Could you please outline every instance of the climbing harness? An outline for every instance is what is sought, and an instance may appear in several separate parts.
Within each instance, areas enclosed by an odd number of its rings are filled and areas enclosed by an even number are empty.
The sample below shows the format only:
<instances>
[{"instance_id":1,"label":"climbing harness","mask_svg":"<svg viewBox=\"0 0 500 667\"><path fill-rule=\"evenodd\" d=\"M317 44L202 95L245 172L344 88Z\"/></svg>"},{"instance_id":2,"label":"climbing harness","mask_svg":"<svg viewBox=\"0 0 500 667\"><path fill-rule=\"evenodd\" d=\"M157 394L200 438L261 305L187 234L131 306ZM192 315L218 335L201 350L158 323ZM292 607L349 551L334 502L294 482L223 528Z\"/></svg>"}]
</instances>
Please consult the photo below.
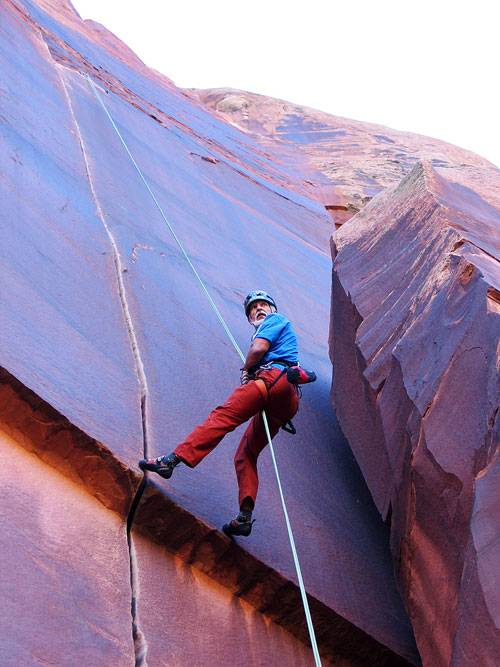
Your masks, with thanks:
<instances>
[{"instance_id":1,"label":"climbing harness","mask_svg":"<svg viewBox=\"0 0 500 667\"><path fill-rule=\"evenodd\" d=\"M276 383L286 374L286 378L290 384L294 385L300 398L302 398L302 390L298 385L316 381L316 373L313 371L307 371L293 362L282 359L275 359L260 367L254 373L250 372L250 377L255 381L266 403L269 401L269 393ZM269 384L265 378L259 376L259 372L272 368L274 365L285 366L280 374ZM281 428L292 435L296 435L297 431L291 419L281 424Z\"/></svg>"},{"instance_id":2,"label":"climbing harness","mask_svg":"<svg viewBox=\"0 0 500 667\"><path fill-rule=\"evenodd\" d=\"M266 403L268 403L270 398L269 394L272 387L274 387L279 380L283 377L287 371L287 366L281 372L274 380L270 385L264 377L259 376L257 370L257 373L253 378L257 385ZM280 426L285 431L293 435L296 435L296 430L290 418ZM266 366L259 368L259 372L261 370L265 370Z\"/></svg>"},{"instance_id":3,"label":"climbing harness","mask_svg":"<svg viewBox=\"0 0 500 667\"><path fill-rule=\"evenodd\" d=\"M316 379L316 375L313 371L309 371L302 368L294 362L280 359L275 359L262 366L258 367L255 371L252 368L249 373L249 379L257 382L257 385L267 403L268 402L271 388L275 386L280 379L286 374L288 382L292 384L296 387L300 399L302 395L301 389L298 385L314 382ZM284 367L280 374L274 380L270 385L264 377L258 376L261 371L270 369L275 365L279 365ZM295 436L297 431L290 418L281 425L282 430Z\"/></svg>"},{"instance_id":4,"label":"climbing harness","mask_svg":"<svg viewBox=\"0 0 500 667\"><path fill-rule=\"evenodd\" d=\"M88 82L122 144L131 161L148 191L160 214L170 231L182 254L195 275L232 344L243 362L246 360L242 352L193 264L188 256L175 232L130 151L119 130L108 111L90 76L85 73ZM303 605L316 667L321 667L321 662L303 579L292 530L285 501L269 428L265 411L263 410L262 415L274 468L283 510L288 533ZM286 367L284 373L288 371Z\"/></svg>"}]
</instances>

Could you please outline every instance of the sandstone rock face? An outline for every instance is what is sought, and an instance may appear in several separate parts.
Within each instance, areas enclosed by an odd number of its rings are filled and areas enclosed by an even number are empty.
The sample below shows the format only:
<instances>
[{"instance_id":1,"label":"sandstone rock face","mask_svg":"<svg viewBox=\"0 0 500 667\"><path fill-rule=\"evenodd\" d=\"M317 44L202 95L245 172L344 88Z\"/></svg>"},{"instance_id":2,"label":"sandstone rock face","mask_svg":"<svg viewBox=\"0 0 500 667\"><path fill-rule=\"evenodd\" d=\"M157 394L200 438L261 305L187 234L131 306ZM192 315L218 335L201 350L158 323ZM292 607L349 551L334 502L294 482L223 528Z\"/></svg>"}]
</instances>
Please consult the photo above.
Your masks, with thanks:
<instances>
[{"instance_id":1,"label":"sandstone rock face","mask_svg":"<svg viewBox=\"0 0 500 667\"><path fill-rule=\"evenodd\" d=\"M305 666L311 664L310 650L306 644L257 611L255 607L181 559L143 536L127 534L127 522L121 516L120 500L113 496L121 485L106 454L97 458L94 450L97 444L73 427L65 419L4 371L0 378L1 425L0 430L2 509L2 563L4 570L0 585L4 616L0 656L4 666L39 663L113 665L159 664L188 665L225 664L273 664L286 657L286 665ZM104 468L100 475L90 459L94 456ZM338 664L353 664L350 659ZM190 548L185 539L181 546ZM270 577L262 578L269 585Z\"/></svg>"},{"instance_id":2,"label":"sandstone rock face","mask_svg":"<svg viewBox=\"0 0 500 667\"><path fill-rule=\"evenodd\" d=\"M308 667L311 663L310 648L275 623L271 623L249 603L236 596L227 588L175 556L165 554L165 550L150 540L135 535L134 544L138 575L138 584L141 590L140 603L137 610L142 634L149 642L144 647L144 653L150 665L191 665L195 667L223 664L248 665L270 665L283 663L292 667Z\"/></svg>"},{"instance_id":3,"label":"sandstone rock face","mask_svg":"<svg viewBox=\"0 0 500 667\"><path fill-rule=\"evenodd\" d=\"M436 169L425 163L417 165L401 183L380 194L334 236L332 245L334 258L331 342L331 355L335 370L333 400L342 427L354 451L381 515L391 520L391 547L404 597L424 665L492 665L500 663L500 629L498 579L500 565L498 509L500 500L498 480L500 474L498 417L500 390L498 374L500 331L500 172L493 168Z\"/></svg>"},{"instance_id":4,"label":"sandstone rock face","mask_svg":"<svg viewBox=\"0 0 500 667\"><path fill-rule=\"evenodd\" d=\"M172 664L199 664L200 647L215 656L222 627L245 648L256 666L292 654L298 666L312 660L307 633L269 453L260 460L261 488L252 539L240 544L229 541L219 528L237 509L232 456L241 432L231 435L197 470L177 469L172 481L141 481L137 460L167 451L232 390L239 378L239 360L84 76L91 76L123 136L242 348L251 334L240 305L249 288L267 288L297 327L303 365L317 370L318 382L304 392L295 438L282 434L276 439L276 451L324 663L343 665L419 664L412 632L394 581L386 528L381 521L329 403L331 367L327 352L331 269L328 245L333 225L321 202L311 196L312 170L292 150L272 152L145 66L103 27L81 21L68 3L55 0L8 0L0 5L1 196L0 367L0 423L9 437L7 454L22 446L41 477L60 481L36 485L32 502L49 509L53 526L35 521L10 544L9 563L22 562L23 573L36 558L44 575L34 572L11 609L16 622L33 586L71 606L83 588L97 592L68 625L73 647L81 636L89 663L100 664L95 652L102 651L103 664L161 664L167 650ZM45 636L42 652L37 635L25 635L22 656L39 656L47 662L67 663L68 650L56 635L44 605L33 605L31 621ZM150 589L154 566L168 578L169 599ZM206 636L190 643L182 633L194 620L206 622ZM69 531L62 506L68 496L82 521ZM19 664L19 643L15 635L4 664ZM24 464L8 481L22 497ZM212 613L197 612L199 600L213 600ZM58 584L46 569L52 559L59 565ZM219 651L218 664L234 665L231 653ZM175 637L169 635L167 618L175 612ZM14 507L9 507L12 534L19 520ZM78 543L79 561L64 558ZM66 590L71 577L79 584L75 592Z\"/></svg>"},{"instance_id":5,"label":"sandstone rock face","mask_svg":"<svg viewBox=\"0 0 500 667\"><path fill-rule=\"evenodd\" d=\"M0 448L2 460L0 471L2 529L1 533L2 575L0 579L0 592L2 603L2 638L0 644L0 660L2 665L56 664L135 665L130 617L129 555L127 547L125 521L86 493L81 486L75 484L24 448L25 438L20 444L11 429L2 424L0 431Z\"/></svg>"},{"instance_id":6,"label":"sandstone rock face","mask_svg":"<svg viewBox=\"0 0 500 667\"><path fill-rule=\"evenodd\" d=\"M424 159L435 167L459 168L463 166L489 168L491 164L475 154L442 141L377 125L335 116L284 101L233 89L209 89L190 91L210 107L235 124L288 163L301 162L308 164L312 170L308 178L311 196L324 205L338 227L353 216L374 196L387 187L398 182L409 173L418 161Z\"/></svg>"}]
</instances>

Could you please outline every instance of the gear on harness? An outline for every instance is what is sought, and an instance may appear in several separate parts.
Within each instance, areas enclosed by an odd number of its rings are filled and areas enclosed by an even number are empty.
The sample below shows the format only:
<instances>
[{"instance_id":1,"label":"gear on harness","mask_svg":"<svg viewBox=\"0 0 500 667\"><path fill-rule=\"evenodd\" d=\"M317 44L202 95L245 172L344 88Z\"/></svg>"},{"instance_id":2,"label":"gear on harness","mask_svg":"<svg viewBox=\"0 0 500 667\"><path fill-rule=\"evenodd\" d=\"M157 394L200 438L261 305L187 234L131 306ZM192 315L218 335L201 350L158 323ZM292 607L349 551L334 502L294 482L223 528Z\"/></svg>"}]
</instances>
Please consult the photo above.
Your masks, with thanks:
<instances>
[{"instance_id":1,"label":"gear on harness","mask_svg":"<svg viewBox=\"0 0 500 667\"><path fill-rule=\"evenodd\" d=\"M269 400L269 393L272 388L282 377L285 373L289 382L296 386L300 398L302 394L301 390L298 385L310 383L316 381L317 377L314 371L304 369L294 363L279 359L273 360L267 365L275 364L284 366L283 370L270 385L264 378L257 375L258 371L264 370L266 367L261 367L255 370L252 369L247 375L247 382L250 380L261 380L266 388ZM291 419L281 425L282 430L293 435L297 433Z\"/></svg>"},{"instance_id":2,"label":"gear on harness","mask_svg":"<svg viewBox=\"0 0 500 667\"><path fill-rule=\"evenodd\" d=\"M310 371L302 368L298 366L292 366L287 369L287 378L289 382L296 385L310 383L316 381L317 377L314 371Z\"/></svg>"},{"instance_id":3,"label":"gear on harness","mask_svg":"<svg viewBox=\"0 0 500 667\"><path fill-rule=\"evenodd\" d=\"M268 388L268 391L278 382L285 373L289 382L294 385L298 385L310 383L316 381L317 377L314 371L307 370L294 363L279 359L277 360L272 360L265 366L280 365L284 366L284 369ZM255 379L256 374L259 370L263 370L267 367L263 366L249 373L249 379ZM265 380L261 378L266 384Z\"/></svg>"},{"instance_id":4,"label":"gear on harness","mask_svg":"<svg viewBox=\"0 0 500 667\"><path fill-rule=\"evenodd\" d=\"M293 435L297 433L295 426L293 424L292 420L288 420L288 421L281 425L282 430Z\"/></svg>"}]
</instances>

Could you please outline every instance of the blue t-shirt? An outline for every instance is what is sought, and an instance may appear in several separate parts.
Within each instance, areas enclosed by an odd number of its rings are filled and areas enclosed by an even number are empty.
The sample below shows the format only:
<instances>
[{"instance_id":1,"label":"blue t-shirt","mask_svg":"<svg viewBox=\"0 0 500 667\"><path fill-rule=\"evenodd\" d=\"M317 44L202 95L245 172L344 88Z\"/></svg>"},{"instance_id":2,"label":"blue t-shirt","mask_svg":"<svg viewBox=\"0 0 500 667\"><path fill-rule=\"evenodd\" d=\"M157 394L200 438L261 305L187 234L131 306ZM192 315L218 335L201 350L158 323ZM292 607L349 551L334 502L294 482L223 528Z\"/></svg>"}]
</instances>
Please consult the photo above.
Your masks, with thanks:
<instances>
[{"instance_id":1,"label":"blue t-shirt","mask_svg":"<svg viewBox=\"0 0 500 667\"><path fill-rule=\"evenodd\" d=\"M289 320L281 314L277 313L270 313L262 322L252 337L252 341L256 338L263 338L267 340L271 343L270 347L258 365L263 366L274 360L281 359L298 364L298 349L296 335ZM273 366L270 367L281 367L277 365Z\"/></svg>"}]
</instances>

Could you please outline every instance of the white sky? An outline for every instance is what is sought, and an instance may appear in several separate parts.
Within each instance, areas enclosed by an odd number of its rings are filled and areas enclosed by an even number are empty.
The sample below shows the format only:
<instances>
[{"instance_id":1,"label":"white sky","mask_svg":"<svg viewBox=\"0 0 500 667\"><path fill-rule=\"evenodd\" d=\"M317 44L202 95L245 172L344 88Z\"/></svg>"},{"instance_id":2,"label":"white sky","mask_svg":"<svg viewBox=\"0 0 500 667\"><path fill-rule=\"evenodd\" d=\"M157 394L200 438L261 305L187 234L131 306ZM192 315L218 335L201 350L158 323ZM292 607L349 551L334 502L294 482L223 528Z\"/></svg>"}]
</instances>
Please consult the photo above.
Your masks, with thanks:
<instances>
[{"instance_id":1,"label":"white sky","mask_svg":"<svg viewBox=\"0 0 500 667\"><path fill-rule=\"evenodd\" d=\"M343 0L311 0L298 4L290 0L210 1L196 0L71 0L82 17L100 22L122 40L147 64L172 79L178 87L199 88L232 87L282 99L337 115L439 138L475 152L500 166L499 95L499 20L496 2L489 0L462 1L458 0Z\"/></svg>"}]
</instances>

